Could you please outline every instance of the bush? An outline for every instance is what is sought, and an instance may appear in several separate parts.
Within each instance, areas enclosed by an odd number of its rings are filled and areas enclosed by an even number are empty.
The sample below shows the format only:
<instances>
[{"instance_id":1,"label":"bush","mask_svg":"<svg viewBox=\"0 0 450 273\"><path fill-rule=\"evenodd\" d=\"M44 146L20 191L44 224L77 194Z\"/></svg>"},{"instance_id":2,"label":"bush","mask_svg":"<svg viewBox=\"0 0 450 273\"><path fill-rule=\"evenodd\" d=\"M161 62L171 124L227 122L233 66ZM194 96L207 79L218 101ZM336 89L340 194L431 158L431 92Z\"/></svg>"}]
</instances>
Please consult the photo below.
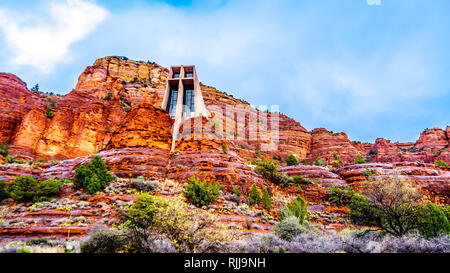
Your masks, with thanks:
<instances>
[{"instance_id":1,"label":"bush","mask_svg":"<svg viewBox=\"0 0 450 273\"><path fill-rule=\"evenodd\" d=\"M435 160L435 165L438 166L448 168L449 166L445 161L441 160Z\"/></svg>"},{"instance_id":2,"label":"bush","mask_svg":"<svg viewBox=\"0 0 450 273\"><path fill-rule=\"evenodd\" d=\"M294 183L293 180L284 173L279 173L278 171L279 165L276 163L272 161L262 160L258 160L254 162L256 166L255 167L255 172L259 173L261 175L265 178L281 187L284 187L292 185Z\"/></svg>"},{"instance_id":3,"label":"bush","mask_svg":"<svg viewBox=\"0 0 450 273\"><path fill-rule=\"evenodd\" d=\"M12 181L12 182L8 184L7 188L7 192L10 197L16 201L23 201L25 202L32 201L36 195L37 192L39 188L36 179L30 176L20 176L16 178Z\"/></svg>"},{"instance_id":4,"label":"bush","mask_svg":"<svg viewBox=\"0 0 450 273\"><path fill-rule=\"evenodd\" d=\"M222 144L222 153L227 154L228 152L227 146L223 143Z\"/></svg>"},{"instance_id":5,"label":"bush","mask_svg":"<svg viewBox=\"0 0 450 273\"><path fill-rule=\"evenodd\" d=\"M34 202L37 202L48 201L56 197L60 194L61 190L61 186L60 182L54 179L50 179L39 183L38 188L36 195L33 199Z\"/></svg>"},{"instance_id":6,"label":"bush","mask_svg":"<svg viewBox=\"0 0 450 273\"><path fill-rule=\"evenodd\" d=\"M294 176L292 177L294 184L299 185L306 185L313 184L312 181L302 176Z\"/></svg>"},{"instance_id":7,"label":"bush","mask_svg":"<svg viewBox=\"0 0 450 273\"><path fill-rule=\"evenodd\" d=\"M8 154L5 158L5 163L10 164L10 163L14 163L14 158L10 155Z\"/></svg>"},{"instance_id":8,"label":"bush","mask_svg":"<svg viewBox=\"0 0 450 273\"><path fill-rule=\"evenodd\" d=\"M132 225L137 227L146 229L152 226L154 222L154 216L157 212L158 209L162 209L167 207L167 202L161 197L157 197L146 193L137 197L135 202L132 206L127 212L127 218L131 223Z\"/></svg>"},{"instance_id":9,"label":"bush","mask_svg":"<svg viewBox=\"0 0 450 273\"><path fill-rule=\"evenodd\" d=\"M420 222L418 230L419 230L420 234L426 237L434 237L438 236L442 234L450 234L450 225L448 217L447 217L445 209L433 204L434 203L428 203L425 207L424 205L420 212L419 221Z\"/></svg>"},{"instance_id":10,"label":"bush","mask_svg":"<svg viewBox=\"0 0 450 273\"><path fill-rule=\"evenodd\" d=\"M210 244L220 243L228 240L227 235L222 233L216 226L216 219L210 217L204 212L187 212L185 203L178 201L167 201L162 198L144 194L137 198L135 203L126 214L131 227L150 229L157 234L165 236L178 251L183 252L195 252L202 243L207 242ZM134 237L133 241L147 239L147 233L134 229Z\"/></svg>"},{"instance_id":11,"label":"bush","mask_svg":"<svg viewBox=\"0 0 450 273\"><path fill-rule=\"evenodd\" d=\"M241 195L241 193L239 189L233 186L232 191L231 191L234 195L239 196Z\"/></svg>"},{"instance_id":12,"label":"bush","mask_svg":"<svg viewBox=\"0 0 450 273\"><path fill-rule=\"evenodd\" d=\"M366 161L362 155L358 154L354 162L356 164L365 164L366 162Z\"/></svg>"},{"instance_id":13,"label":"bush","mask_svg":"<svg viewBox=\"0 0 450 273\"><path fill-rule=\"evenodd\" d=\"M157 181L148 181L142 176L132 180L131 185L134 188L140 191L150 192L154 192L157 188L159 184Z\"/></svg>"},{"instance_id":14,"label":"bush","mask_svg":"<svg viewBox=\"0 0 450 273\"><path fill-rule=\"evenodd\" d=\"M340 157L340 156L335 153L332 154L332 155L334 159L331 163L332 166L336 167L340 167L342 166L343 162Z\"/></svg>"},{"instance_id":15,"label":"bush","mask_svg":"<svg viewBox=\"0 0 450 273\"><path fill-rule=\"evenodd\" d=\"M5 159L9 154L9 142L10 141L6 140L1 144L0 145L0 155L2 155Z\"/></svg>"},{"instance_id":16,"label":"bush","mask_svg":"<svg viewBox=\"0 0 450 273\"><path fill-rule=\"evenodd\" d=\"M45 113L48 118L53 118L54 114L53 116L53 111L55 108L55 100L51 98L47 98L48 103Z\"/></svg>"},{"instance_id":17,"label":"bush","mask_svg":"<svg viewBox=\"0 0 450 273\"><path fill-rule=\"evenodd\" d=\"M326 166L327 164L327 160L323 158L319 157L314 161L313 165L320 166Z\"/></svg>"},{"instance_id":18,"label":"bush","mask_svg":"<svg viewBox=\"0 0 450 273\"><path fill-rule=\"evenodd\" d=\"M41 163L45 163L45 160L41 157L37 159L36 162L36 163L40 164Z\"/></svg>"},{"instance_id":19,"label":"bush","mask_svg":"<svg viewBox=\"0 0 450 273\"><path fill-rule=\"evenodd\" d=\"M81 244L81 253L118 253L125 252L126 248L125 246L130 242L127 235L124 230L110 229L98 229L93 232L90 236L88 240Z\"/></svg>"},{"instance_id":20,"label":"bush","mask_svg":"<svg viewBox=\"0 0 450 273\"><path fill-rule=\"evenodd\" d=\"M307 207L306 202L299 194L297 198L288 205L283 208L280 213L279 219L282 221L287 218L291 216L295 216L300 224L304 223L305 221L309 221L309 215L307 211Z\"/></svg>"},{"instance_id":21,"label":"bush","mask_svg":"<svg viewBox=\"0 0 450 273\"><path fill-rule=\"evenodd\" d=\"M376 174L377 173L376 170L372 169L366 168L366 170L361 172L363 176L364 175L366 177L370 177Z\"/></svg>"},{"instance_id":22,"label":"bush","mask_svg":"<svg viewBox=\"0 0 450 273\"><path fill-rule=\"evenodd\" d=\"M360 225L365 225L369 226L376 225L377 222L379 222L377 213L376 212L374 204L370 198L359 193L355 193L352 198L351 202L348 206L350 209L350 218L355 224Z\"/></svg>"},{"instance_id":23,"label":"bush","mask_svg":"<svg viewBox=\"0 0 450 273\"><path fill-rule=\"evenodd\" d=\"M284 240L290 241L296 236L301 233L301 227L297 217L293 216L289 216L278 223L274 228L274 234L283 239Z\"/></svg>"},{"instance_id":24,"label":"bush","mask_svg":"<svg viewBox=\"0 0 450 273\"><path fill-rule=\"evenodd\" d=\"M113 177L111 173L107 170L103 161L100 156L97 155L93 157L91 162L87 166L83 165L79 166L75 171L75 176L73 180L73 184L75 189L86 189L87 194L94 194L99 191L105 188L109 182L113 181Z\"/></svg>"},{"instance_id":25,"label":"bush","mask_svg":"<svg viewBox=\"0 0 450 273\"><path fill-rule=\"evenodd\" d=\"M21 201L26 202L31 201L36 202L47 201L59 195L62 187L62 182L54 179L51 179L38 183L34 177L28 176L19 176L10 183L8 185L7 189L7 193L10 197L16 201Z\"/></svg>"},{"instance_id":26,"label":"bush","mask_svg":"<svg viewBox=\"0 0 450 273\"><path fill-rule=\"evenodd\" d=\"M108 101L112 99L113 98L113 94L111 92L107 92L109 93L102 99Z\"/></svg>"},{"instance_id":27,"label":"bush","mask_svg":"<svg viewBox=\"0 0 450 273\"><path fill-rule=\"evenodd\" d=\"M207 181L201 181L193 177L188 180L188 184L185 189L184 196L193 204L197 206L203 206L208 205L213 202L218 198L220 189L220 184L217 182L208 185Z\"/></svg>"},{"instance_id":28,"label":"bush","mask_svg":"<svg viewBox=\"0 0 450 273\"><path fill-rule=\"evenodd\" d=\"M256 185L254 183L249 192L248 198L249 204L250 205L257 205L261 203L261 196L259 191Z\"/></svg>"},{"instance_id":29,"label":"bush","mask_svg":"<svg viewBox=\"0 0 450 273\"><path fill-rule=\"evenodd\" d=\"M291 156L290 154L286 160L287 167L288 166L294 166L299 165L299 161L297 159L292 153Z\"/></svg>"},{"instance_id":30,"label":"bush","mask_svg":"<svg viewBox=\"0 0 450 273\"><path fill-rule=\"evenodd\" d=\"M327 194L329 202L338 206L343 206L347 205L351 202L353 197L355 193L354 189L351 187L345 186L347 187L335 185L327 189Z\"/></svg>"},{"instance_id":31,"label":"bush","mask_svg":"<svg viewBox=\"0 0 450 273\"><path fill-rule=\"evenodd\" d=\"M274 177L278 176L278 171L279 165L276 163L272 161L264 160L258 160L256 161L255 162L256 166L255 167L255 172L259 173L261 175L265 178L271 181L275 181Z\"/></svg>"},{"instance_id":32,"label":"bush","mask_svg":"<svg viewBox=\"0 0 450 273\"><path fill-rule=\"evenodd\" d=\"M361 185L364 193L372 200L373 204L374 214L376 216L376 225L385 232L395 236L400 237L413 230L417 229L419 224L419 214L421 207L419 202L422 200L422 196L418 189L406 181L396 178L387 178L387 179L370 182Z\"/></svg>"},{"instance_id":33,"label":"bush","mask_svg":"<svg viewBox=\"0 0 450 273\"><path fill-rule=\"evenodd\" d=\"M0 180L0 201L4 200L5 199L9 198L9 195L5 189L5 182L4 180Z\"/></svg>"},{"instance_id":34,"label":"bush","mask_svg":"<svg viewBox=\"0 0 450 273\"><path fill-rule=\"evenodd\" d=\"M262 195L261 204L265 209L270 210L271 210L272 200L266 187L262 191Z\"/></svg>"}]
</instances>

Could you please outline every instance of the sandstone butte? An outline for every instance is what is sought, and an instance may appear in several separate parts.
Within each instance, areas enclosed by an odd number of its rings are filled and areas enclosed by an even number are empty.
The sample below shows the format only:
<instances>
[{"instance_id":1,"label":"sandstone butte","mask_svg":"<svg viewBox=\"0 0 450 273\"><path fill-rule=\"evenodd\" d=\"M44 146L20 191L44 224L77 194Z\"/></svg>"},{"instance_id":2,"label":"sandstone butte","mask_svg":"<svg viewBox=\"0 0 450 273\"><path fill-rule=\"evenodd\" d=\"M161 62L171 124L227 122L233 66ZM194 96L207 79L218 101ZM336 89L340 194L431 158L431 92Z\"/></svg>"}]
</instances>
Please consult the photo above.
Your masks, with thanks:
<instances>
[{"instance_id":1,"label":"sandstone butte","mask_svg":"<svg viewBox=\"0 0 450 273\"><path fill-rule=\"evenodd\" d=\"M170 196L180 195L187 179L193 176L210 181L220 181L224 195L218 199L218 205L230 204L226 197L234 186L240 190L243 198L251 185L268 188L275 201L271 214L276 220L277 210L297 195L297 186L281 189L255 172L249 162L258 157L279 159L280 171L290 176L300 175L315 183L304 187L302 194L309 203L311 211L319 213L318 221L327 228L339 230L346 226L344 210L332 207L326 200L326 189L333 185L350 185L356 187L365 177L365 171L370 168L376 171L375 178L393 174L419 186L433 203L450 203L450 169L433 165L436 159L450 163L450 129L425 129L415 143L396 143L380 138L374 144L351 141L345 133L334 133L322 128L308 131L298 122L283 114L279 115L279 145L275 151L261 152L263 146L271 143L271 136L263 135L264 130L260 130L258 140L227 140L212 137L194 140L185 135L178 135L175 152L171 151L173 121L166 110L160 108L163 98L169 70L153 63L134 61L118 57L106 57L97 60L80 75L76 87L65 96L54 96L29 90L26 84L15 75L0 72L0 143L9 141L11 154L18 160L28 161L43 158L46 162L32 166L25 164L7 164L0 155L0 178L8 182L20 175L31 175L41 180L52 178L71 178L77 166L87 163L94 154L100 155L111 172L124 180L141 176L161 182L158 194ZM0 240L14 236L65 236L71 231L73 236L84 235L94 226L100 224L111 225L119 215L113 208L132 200L135 196L126 190L130 186L122 180L114 187L123 189L90 197L65 187L59 199L61 204L69 204L73 209L68 212L57 210L54 205L38 210L7 201L8 223L0 228ZM190 125L192 133L209 134L205 129L212 117L222 132L236 135L240 127L248 137L250 122L247 114L234 122L217 111L231 105L256 116L262 114L247 103L209 86L201 85L204 102L212 116L195 118L184 122L182 128ZM252 230L263 231L271 229L271 224L252 216L212 208L224 223L232 223L244 226L248 219L258 224ZM340 156L343 164L332 169L304 164L287 167L283 161L291 154L310 163L320 156L331 163L335 154ZM78 217L84 221L72 222L71 228L59 225L68 217ZM352 164L358 155L362 155L368 164ZM53 99L55 106L50 117L45 113ZM337 217L320 217L324 213L336 213ZM273 114L268 112L269 127Z\"/></svg>"}]
</instances>

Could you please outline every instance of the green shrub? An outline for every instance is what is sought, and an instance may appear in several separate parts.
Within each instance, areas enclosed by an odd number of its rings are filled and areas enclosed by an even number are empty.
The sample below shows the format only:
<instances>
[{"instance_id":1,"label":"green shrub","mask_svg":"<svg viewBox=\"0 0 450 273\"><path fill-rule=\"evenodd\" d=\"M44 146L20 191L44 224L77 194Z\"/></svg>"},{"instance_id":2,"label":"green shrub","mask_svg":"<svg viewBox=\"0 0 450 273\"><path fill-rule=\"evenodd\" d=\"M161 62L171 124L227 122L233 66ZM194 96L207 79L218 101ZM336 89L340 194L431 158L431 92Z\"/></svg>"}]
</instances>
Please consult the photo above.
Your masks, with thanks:
<instances>
[{"instance_id":1,"label":"green shrub","mask_svg":"<svg viewBox=\"0 0 450 273\"><path fill-rule=\"evenodd\" d=\"M287 167L288 166L294 166L299 165L299 161L297 159L292 153L291 156L290 154L286 160Z\"/></svg>"},{"instance_id":2,"label":"green shrub","mask_svg":"<svg viewBox=\"0 0 450 273\"><path fill-rule=\"evenodd\" d=\"M370 150L367 155L370 156L376 156L378 153L378 151L376 150Z\"/></svg>"},{"instance_id":3,"label":"green shrub","mask_svg":"<svg viewBox=\"0 0 450 273\"><path fill-rule=\"evenodd\" d=\"M448 168L449 166L445 161L441 160L435 160L435 165L438 166Z\"/></svg>"},{"instance_id":4,"label":"green shrub","mask_svg":"<svg viewBox=\"0 0 450 273\"><path fill-rule=\"evenodd\" d=\"M279 166L278 164L272 161L264 160L258 160L256 161L255 162L255 171L261 175L265 178L272 181L274 177L278 174L278 170Z\"/></svg>"},{"instance_id":5,"label":"green shrub","mask_svg":"<svg viewBox=\"0 0 450 273\"><path fill-rule=\"evenodd\" d=\"M299 185L305 185L312 184L312 181L302 176L293 176L292 178L294 182L294 184Z\"/></svg>"},{"instance_id":6,"label":"green shrub","mask_svg":"<svg viewBox=\"0 0 450 273\"><path fill-rule=\"evenodd\" d=\"M164 198L160 197L153 196L147 193L146 193L137 197L135 202L130 209L126 213L127 218L133 226L143 228L147 228L151 227L154 223L153 219L155 214L156 214L158 209L163 208L167 206L167 202Z\"/></svg>"},{"instance_id":7,"label":"green shrub","mask_svg":"<svg viewBox=\"0 0 450 273\"><path fill-rule=\"evenodd\" d=\"M314 161L313 165L320 166L326 166L327 164L327 160L323 158L319 157Z\"/></svg>"},{"instance_id":8,"label":"green shrub","mask_svg":"<svg viewBox=\"0 0 450 273\"><path fill-rule=\"evenodd\" d=\"M4 200L5 199L9 198L9 195L5 189L5 182L4 180L0 180L0 201Z\"/></svg>"},{"instance_id":9,"label":"green shrub","mask_svg":"<svg viewBox=\"0 0 450 273\"><path fill-rule=\"evenodd\" d=\"M10 141L6 140L1 144L0 145L0 155L2 155L5 159L9 154L9 142Z\"/></svg>"},{"instance_id":10,"label":"green shrub","mask_svg":"<svg viewBox=\"0 0 450 273\"><path fill-rule=\"evenodd\" d=\"M157 188L159 184L158 181L148 181L142 176L137 177L137 178L132 180L131 185L134 188L140 191L151 192L155 191Z\"/></svg>"},{"instance_id":11,"label":"green shrub","mask_svg":"<svg viewBox=\"0 0 450 273\"><path fill-rule=\"evenodd\" d=\"M84 241L80 246L81 253L122 253L126 251L126 245L128 245L130 239L128 235L123 230L111 229L100 229L94 231L90 236L88 240Z\"/></svg>"},{"instance_id":12,"label":"green shrub","mask_svg":"<svg viewBox=\"0 0 450 273\"><path fill-rule=\"evenodd\" d=\"M5 163L10 164L10 163L14 163L14 159L13 156L12 156L8 154L5 158Z\"/></svg>"},{"instance_id":13,"label":"green shrub","mask_svg":"<svg viewBox=\"0 0 450 273\"><path fill-rule=\"evenodd\" d=\"M237 188L233 186L232 191L232 193L238 196L242 195L241 194L240 190Z\"/></svg>"},{"instance_id":14,"label":"green shrub","mask_svg":"<svg viewBox=\"0 0 450 273\"><path fill-rule=\"evenodd\" d=\"M270 210L271 210L272 202L272 200L267 189L268 188L263 188L262 193L261 204L265 209Z\"/></svg>"},{"instance_id":15,"label":"green shrub","mask_svg":"<svg viewBox=\"0 0 450 273\"><path fill-rule=\"evenodd\" d=\"M394 177L388 177L381 180L364 183L361 187L363 191L371 200L373 205L368 214L374 216L375 224L378 227L384 232L399 237L401 237L410 232L419 228L420 224L420 212L422 207L421 203L423 196L419 189L403 179Z\"/></svg>"},{"instance_id":16,"label":"green shrub","mask_svg":"<svg viewBox=\"0 0 450 273\"><path fill-rule=\"evenodd\" d=\"M356 224L361 225L365 225L369 226L376 225L379 217L377 211L375 210L375 206L371 199L359 193L355 193L352 198L351 202L348 206L350 209L350 219Z\"/></svg>"},{"instance_id":17,"label":"green shrub","mask_svg":"<svg viewBox=\"0 0 450 273\"><path fill-rule=\"evenodd\" d=\"M197 206L203 206L208 205L213 202L218 198L220 189L220 184L217 182L209 184L205 181L201 181L193 177L188 180L188 184L185 189L184 195L189 201L191 203Z\"/></svg>"},{"instance_id":18,"label":"green shrub","mask_svg":"<svg viewBox=\"0 0 450 273\"><path fill-rule=\"evenodd\" d=\"M279 173L278 171L279 165L276 163L272 161L265 160L261 159L263 160L258 160L253 163L257 166L255 166L255 172L259 173L261 175L266 179L280 186L280 187L284 187L289 186L293 184L293 180L284 173Z\"/></svg>"},{"instance_id":19,"label":"green shrub","mask_svg":"<svg viewBox=\"0 0 450 273\"><path fill-rule=\"evenodd\" d=\"M56 197L58 197L61 191L61 184L58 180L52 179L50 179L39 183L38 188L38 189L34 198L33 199L34 202L37 202L48 201Z\"/></svg>"},{"instance_id":20,"label":"green shrub","mask_svg":"<svg viewBox=\"0 0 450 273\"><path fill-rule=\"evenodd\" d=\"M366 161L362 155L358 154L354 162L356 164L365 164L366 162Z\"/></svg>"},{"instance_id":21,"label":"green shrub","mask_svg":"<svg viewBox=\"0 0 450 273\"><path fill-rule=\"evenodd\" d=\"M45 163L45 160L41 157L37 159L36 162L36 163L40 164L38 163Z\"/></svg>"},{"instance_id":22,"label":"green shrub","mask_svg":"<svg viewBox=\"0 0 450 273\"><path fill-rule=\"evenodd\" d=\"M442 208L432 203L428 203L427 205L423 207L419 213L420 214L419 219L419 231L423 236L428 237L435 237L441 235L441 233L446 234L450 234L450 225L448 217L447 217L445 208Z\"/></svg>"},{"instance_id":23,"label":"green shrub","mask_svg":"<svg viewBox=\"0 0 450 273\"><path fill-rule=\"evenodd\" d=\"M102 99L107 101L112 99L113 98L113 94L111 92L107 92L109 93Z\"/></svg>"},{"instance_id":24,"label":"green shrub","mask_svg":"<svg viewBox=\"0 0 450 273\"><path fill-rule=\"evenodd\" d=\"M10 197L16 201L21 201L26 202L30 201L37 202L47 201L59 195L64 181L62 181L51 179L38 183L34 177L28 176L19 176L10 183L8 185L7 189L7 193Z\"/></svg>"},{"instance_id":25,"label":"green shrub","mask_svg":"<svg viewBox=\"0 0 450 273\"><path fill-rule=\"evenodd\" d=\"M73 184L75 189L86 189L87 194L94 194L99 191L105 188L107 184L114 180L113 176L106 168L104 162L100 156L96 155L92 159L92 160L87 166L83 165L79 166L75 171L75 176L73 180Z\"/></svg>"},{"instance_id":26,"label":"green shrub","mask_svg":"<svg viewBox=\"0 0 450 273\"><path fill-rule=\"evenodd\" d=\"M355 193L354 189L351 187L344 187L336 185L327 189L327 194L329 202L338 206L343 206L347 205L351 202L353 197Z\"/></svg>"},{"instance_id":27,"label":"green shrub","mask_svg":"<svg viewBox=\"0 0 450 273\"><path fill-rule=\"evenodd\" d=\"M261 197L260 193L255 184L254 183L249 192L248 201L249 199L249 205L257 205L261 203Z\"/></svg>"},{"instance_id":28,"label":"green shrub","mask_svg":"<svg viewBox=\"0 0 450 273\"><path fill-rule=\"evenodd\" d=\"M9 183L7 187L7 192L10 197L16 201L22 201L26 202L31 201L34 199L39 188L36 179L30 176L19 176Z\"/></svg>"},{"instance_id":29,"label":"green shrub","mask_svg":"<svg viewBox=\"0 0 450 273\"><path fill-rule=\"evenodd\" d=\"M222 144L222 153L227 154L228 152L227 146L223 143Z\"/></svg>"},{"instance_id":30,"label":"green shrub","mask_svg":"<svg viewBox=\"0 0 450 273\"><path fill-rule=\"evenodd\" d=\"M376 170L372 169L366 168L366 170L361 172L363 176L364 175L366 177L370 177L376 174L377 173Z\"/></svg>"},{"instance_id":31,"label":"green shrub","mask_svg":"<svg viewBox=\"0 0 450 273\"><path fill-rule=\"evenodd\" d=\"M342 166L343 162L340 157L340 156L335 153L332 154L332 155L334 159L331 163L332 166L338 166L338 167Z\"/></svg>"},{"instance_id":32,"label":"green shrub","mask_svg":"<svg viewBox=\"0 0 450 273\"><path fill-rule=\"evenodd\" d=\"M290 241L295 237L301 233L301 228L300 224L298 220L295 216L289 216L278 223L274 228L274 234L284 240Z\"/></svg>"},{"instance_id":33,"label":"green shrub","mask_svg":"<svg viewBox=\"0 0 450 273\"><path fill-rule=\"evenodd\" d=\"M291 216L295 216L300 224L304 223L304 222L309 220L309 215L307 209L306 201L299 195L298 195L296 199L282 209L279 217L281 222L282 221Z\"/></svg>"},{"instance_id":34,"label":"green shrub","mask_svg":"<svg viewBox=\"0 0 450 273\"><path fill-rule=\"evenodd\" d=\"M272 157L274 161L275 160L280 162L284 162L284 161L281 157L281 156L276 155Z\"/></svg>"},{"instance_id":35,"label":"green shrub","mask_svg":"<svg viewBox=\"0 0 450 273\"><path fill-rule=\"evenodd\" d=\"M51 98L47 98L47 103L48 101L47 107L45 113L48 118L53 118L54 114L53 116L53 111L55 108L55 100Z\"/></svg>"}]
</instances>

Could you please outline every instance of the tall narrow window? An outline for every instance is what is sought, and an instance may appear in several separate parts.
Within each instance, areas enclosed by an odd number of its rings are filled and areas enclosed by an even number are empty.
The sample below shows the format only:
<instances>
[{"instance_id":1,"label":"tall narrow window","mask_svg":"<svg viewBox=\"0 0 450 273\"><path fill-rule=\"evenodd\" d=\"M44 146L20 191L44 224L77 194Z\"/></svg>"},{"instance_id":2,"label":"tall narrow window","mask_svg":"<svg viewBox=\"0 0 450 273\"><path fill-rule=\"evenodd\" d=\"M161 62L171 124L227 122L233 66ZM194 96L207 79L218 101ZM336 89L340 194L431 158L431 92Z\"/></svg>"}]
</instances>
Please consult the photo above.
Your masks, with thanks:
<instances>
[{"instance_id":1,"label":"tall narrow window","mask_svg":"<svg viewBox=\"0 0 450 273\"><path fill-rule=\"evenodd\" d=\"M186 118L190 118L194 116L195 112L194 92L194 88L191 86L187 86L184 92L184 99L183 103L184 107L184 115Z\"/></svg>"},{"instance_id":2,"label":"tall narrow window","mask_svg":"<svg viewBox=\"0 0 450 273\"><path fill-rule=\"evenodd\" d=\"M168 109L167 109L169 113L172 118L175 118L176 108L178 96L178 89L176 88L172 88L172 90L171 90L168 102Z\"/></svg>"}]
</instances>

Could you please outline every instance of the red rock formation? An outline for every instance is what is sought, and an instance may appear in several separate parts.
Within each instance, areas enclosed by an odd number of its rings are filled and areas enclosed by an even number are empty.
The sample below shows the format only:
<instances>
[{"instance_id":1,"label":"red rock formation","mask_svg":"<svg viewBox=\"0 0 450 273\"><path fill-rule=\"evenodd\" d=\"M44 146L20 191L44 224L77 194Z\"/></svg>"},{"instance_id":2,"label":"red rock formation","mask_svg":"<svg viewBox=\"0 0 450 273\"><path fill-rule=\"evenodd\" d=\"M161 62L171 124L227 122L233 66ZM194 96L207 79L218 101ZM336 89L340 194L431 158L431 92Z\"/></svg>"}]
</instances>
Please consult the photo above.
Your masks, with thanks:
<instances>
[{"instance_id":1,"label":"red rock formation","mask_svg":"<svg viewBox=\"0 0 450 273\"><path fill-rule=\"evenodd\" d=\"M304 165L296 165L298 166L280 167L279 172L285 173L290 176L301 176L308 179L312 182L314 182L325 188L332 187L330 186L337 185L343 186L347 185L346 181L341 179L339 176L331 172L325 167Z\"/></svg>"},{"instance_id":2,"label":"red rock formation","mask_svg":"<svg viewBox=\"0 0 450 273\"><path fill-rule=\"evenodd\" d=\"M346 166L337 170L337 174L344 178L349 184L357 186L358 184L366 179L382 179L388 177L396 177L412 183L418 185L422 190L434 203L450 203L450 171L436 168L434 165L421 163L406 163L396 163L392 164L386 163L363 164ZM369 174L368 170L374 170L375 174L371 175Z\"/></svg>"},{"instance_id":3,"label":"red rock formation","mask_svg":"<svg viewBox=\"0 0 450 273\"><path fill-rule=\"evenodd\" d=\"M415 145L415 149L419 150L430 151L436 151L442 149L447 146L448 148L449 139L445 131L440 129L428 129L430 130L425 130L420 136L418 140Z\"/></svg>"},{"instance_id":4,"label":"red rock formation","mask_svg":"<svg viewBox=\"0 0 450 273\"><path fill-rule=\"evenodd\" d=\"M172 129L173 121L166 110L158 108L146 103L144 103L132 108L131 110L123 120L119 128L114 132L107 149L130 147L156 147L165 150L170 150L172 141Z\"/></svg>"},{"instance_id":5,"label":"red rock formation","mask_svg":"<svg viewBox=\"0 0 450 273\"><path fill-rule=\"evenodd\" d=\"M238 187L244 194L254 184L260 187L272 187L262 177L254 172L239 156L236 148L230 141L218 139L214 132L214 126L207 126L209 121L206 118L203 117L186 120L180 128L180 131L185 133L180 135L175 147L175 151L168 169L168 179L176 180L181 183L185 183L190 177L194 177L211 181L220 181L223 188L230 192L233 186ZM185 129L189 126L190 130ZM211 127L211 131L207 129Z\"/></svg>"},{"instance_id":6,"label":"red rock formation","mask_svg":"<svg viewBox=\"0 0 450 273\"><path fill-rule=\"evenodd\" d=\"M311 151L308 157L308 161L312 162L319 157L327 159L328 162L330 162L334 159L333 154L334 153L339 156L344 163L353 162L358 154L361 154L365 152L359 150L349 141L348 136L344 133L333 133L323 128L319 128L312 131L312 138Z\"/></svg>"}]
</instances>

